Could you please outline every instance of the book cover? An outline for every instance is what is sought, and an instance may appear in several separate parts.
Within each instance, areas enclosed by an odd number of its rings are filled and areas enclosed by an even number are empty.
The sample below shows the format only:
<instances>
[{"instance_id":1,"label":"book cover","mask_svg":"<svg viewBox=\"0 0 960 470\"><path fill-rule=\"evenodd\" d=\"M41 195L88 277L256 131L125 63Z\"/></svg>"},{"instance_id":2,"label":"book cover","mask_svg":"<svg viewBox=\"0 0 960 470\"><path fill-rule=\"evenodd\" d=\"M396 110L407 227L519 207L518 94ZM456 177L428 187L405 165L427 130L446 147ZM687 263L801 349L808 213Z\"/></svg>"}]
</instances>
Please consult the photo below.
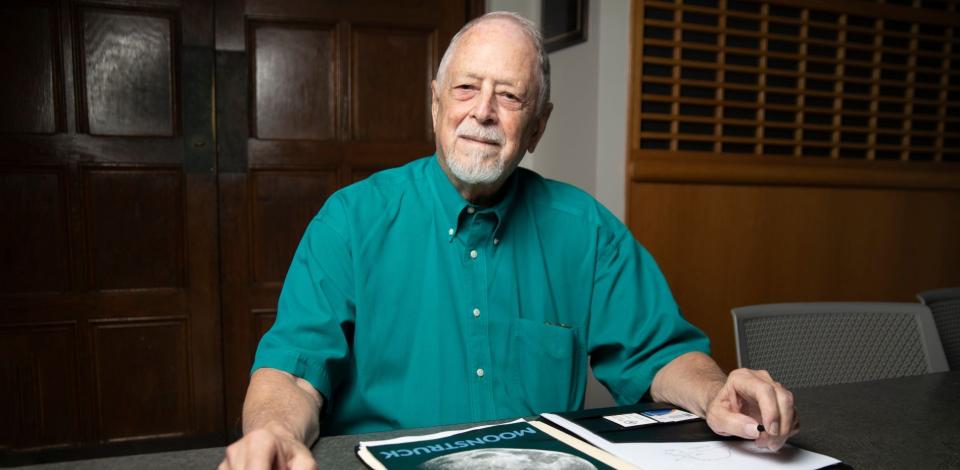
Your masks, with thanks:
<instances>
[{"instance_id":1,"label":"book cover","mask_svg":"<svg viewBox=\"0 0 960 470\"><path fill-rule=\"evenodd\" d=\"M451 470L472 469L518 469L599 470L633 467L598 449L539 422L518 421L510 423L470 429L461 432L436 434L414 438L404 438L374 442L361 442L357 450L358 455L370 468L395 470L410 469L426 470L447 469Z\"/></svg>"}]
</instances>

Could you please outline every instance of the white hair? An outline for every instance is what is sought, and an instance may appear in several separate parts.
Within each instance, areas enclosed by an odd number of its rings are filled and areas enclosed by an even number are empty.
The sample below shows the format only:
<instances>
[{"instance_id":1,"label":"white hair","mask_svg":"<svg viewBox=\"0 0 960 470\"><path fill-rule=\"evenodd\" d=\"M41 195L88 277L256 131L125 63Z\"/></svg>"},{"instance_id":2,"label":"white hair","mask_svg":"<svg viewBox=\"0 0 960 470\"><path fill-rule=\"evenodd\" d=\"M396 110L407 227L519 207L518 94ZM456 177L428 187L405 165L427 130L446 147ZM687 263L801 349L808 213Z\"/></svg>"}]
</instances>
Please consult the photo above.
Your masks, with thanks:
<instances>
[{"instance_id":1,"label":"white hair","mask_svg":"<svg viewBox=\"0 0 960 470\"><path fill-rule=\"evenodd\" d=\"M483 22L493 20L507 20L518 26L531 42L538 54L539 64L536 71L538 85L538 93L535 110L538 115L550 98L550 65L546 49L544 48L542 35L536 24L514 12L497 11L488 13L469 22L460 29L452 39L440 62L437 74L437 83L443 87L447 68L455 50L458 46L460 40L467 31Z\"/></svg>"}]
</instances>

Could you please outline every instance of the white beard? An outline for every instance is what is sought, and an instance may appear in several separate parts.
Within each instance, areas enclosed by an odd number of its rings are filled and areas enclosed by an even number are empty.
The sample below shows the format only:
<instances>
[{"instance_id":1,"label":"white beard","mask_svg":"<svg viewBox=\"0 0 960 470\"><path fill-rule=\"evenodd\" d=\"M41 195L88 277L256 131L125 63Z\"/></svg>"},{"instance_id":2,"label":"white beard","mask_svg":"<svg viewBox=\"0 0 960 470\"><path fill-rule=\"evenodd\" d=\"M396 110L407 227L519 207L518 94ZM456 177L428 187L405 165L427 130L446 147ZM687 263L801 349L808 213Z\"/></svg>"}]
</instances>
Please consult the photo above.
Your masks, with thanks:
<instances>
[{"instance_id":1,"label":"white beard","mask_svg":"<svg viewBox=\"0 0 960 470\"><path fill-rule=\"evenodd\" d=\"M500 179L504 171L504 161L498 154L497 147L466 143L468 148L459 153L454 149L453 155L445 153L444 157L450 170L461 182L471 185L492 184ZM502 146L505 142L505 138L501 130L496 127L485 127L477 125L466 119L457 129L457 136L473 136L498 142Z\"/></svg>"},{"instance_id":2,"label":"white beard","mask_svg":"<svg viewBox=\"0 0 960 470\"><path fill-rule=\"evenodd\" d=\"M451 171L458 179L464 183L472 185L483 184L491 184L497 181L503 173L504 169L503 161L496 154L490 155L490 152L485 152L481 149L472 149L461 155L445 155L447 165Z\"/></svg>"}]
</instances>

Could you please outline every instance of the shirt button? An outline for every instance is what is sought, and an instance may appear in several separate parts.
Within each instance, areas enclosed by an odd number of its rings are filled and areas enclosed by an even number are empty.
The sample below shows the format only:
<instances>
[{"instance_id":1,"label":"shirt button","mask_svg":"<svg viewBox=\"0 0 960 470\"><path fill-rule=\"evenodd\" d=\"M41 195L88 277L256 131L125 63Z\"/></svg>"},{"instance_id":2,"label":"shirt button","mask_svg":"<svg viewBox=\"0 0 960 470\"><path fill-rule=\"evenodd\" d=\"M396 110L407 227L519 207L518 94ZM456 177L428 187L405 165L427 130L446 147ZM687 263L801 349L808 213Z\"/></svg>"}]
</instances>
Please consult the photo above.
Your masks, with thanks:
<instances>
[{"instance_id":1,"label":"shirt button","mask_svg":"<svg viewBox=\"0 0 960 470\"><path fill-rule=\"evenodd\" d=\"M496 245L498 245L500 241L498 238L494 238L493 240L493 244Z\"/></svg>"},{"instance_id":2,"label":"shirt button","mask_svg":"<svg viewBox=\"0 0 960 470\"><path fill-rule=\"evenodd\" d=\"M467 209L468 214L474 214L475 210L473 207L468 206Z\"/></svg>"},{"instance_id":3,"label":"shirt button","mask_svg":"<svg viewBox=\"0 0 960 470\"><path fill-rule=\"evenodd\" d=\"M451 237L452 236L456 233L455 232L454 228L449 228L448 233Z\"/></svg>"},{"instance_id":4,"label":"shirt button","mask_svg":"<svg viewBox=\"0 0 960 470\"><path fill-rule=\"evenodd\" d=\"M483 377L485 373L483 369L482 368L478 368L476 371L476 375L479 377Z\"/></svg>"},{"instance_id":5,"label":"shirt button","mask_svg":"<svg viewBox=\"0 0 960 470\"><path fill-rule=\"evenodd\" d=\"M475 317L479 317L480 315L480 310L478 308L474 308L476 309L473 309L473 316Z\"/></svg>"},{"instance_id":6,"label":"shirt button","mask_svg":"<svg viewBox=\"0 0 960 470\"><path fill-rule=\"evenodd\" d=\"M478 252L475 250L471 250L470 252L470 256L472 259L476 259L478 256Z\"/></svg>"}]
</instances>

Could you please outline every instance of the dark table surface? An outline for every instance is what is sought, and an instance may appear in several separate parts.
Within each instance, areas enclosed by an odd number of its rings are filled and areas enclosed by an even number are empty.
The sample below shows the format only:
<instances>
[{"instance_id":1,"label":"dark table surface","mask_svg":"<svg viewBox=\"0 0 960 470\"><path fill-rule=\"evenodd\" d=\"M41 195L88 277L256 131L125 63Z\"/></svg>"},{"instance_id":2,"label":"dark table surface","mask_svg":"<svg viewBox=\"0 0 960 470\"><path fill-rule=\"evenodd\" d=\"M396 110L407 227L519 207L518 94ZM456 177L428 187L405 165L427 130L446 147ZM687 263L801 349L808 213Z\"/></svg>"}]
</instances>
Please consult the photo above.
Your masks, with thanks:
<instances>
[{"instance_id":1,"label":"dark table surface","mask_svg":"<svg viewBox=\"0 0 960 470\"><path fill-rule=\"evenodd\" d=\"M790 442L800 447L832 456L857 469L960 469L960 372L943 373L863 383L806 388L794 390L802 429ZM93 469L132 468L140 470L165 469L215 468L223 458L224 448L209 448L192 450L58 463L22 468L39 469ZM429 433L444 429L466 428L474 425L462 425L351 436L334 436L320 439L312 449L320 468L346 469L365 468L355 456L354 447L361 440L375 440L404 435Z\"/></svg>"}]
</instances>

